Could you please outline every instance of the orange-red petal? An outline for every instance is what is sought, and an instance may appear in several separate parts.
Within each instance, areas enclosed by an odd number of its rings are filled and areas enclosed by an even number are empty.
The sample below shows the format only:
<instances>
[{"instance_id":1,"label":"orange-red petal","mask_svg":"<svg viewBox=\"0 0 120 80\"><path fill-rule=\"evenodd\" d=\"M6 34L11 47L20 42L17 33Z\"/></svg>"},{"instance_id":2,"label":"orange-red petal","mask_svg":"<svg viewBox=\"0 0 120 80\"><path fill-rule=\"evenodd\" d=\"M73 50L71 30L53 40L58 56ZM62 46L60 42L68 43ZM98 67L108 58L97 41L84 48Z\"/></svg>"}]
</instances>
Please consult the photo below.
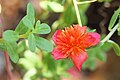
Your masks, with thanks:
<instances>
[{"instance_id":1,"label":"orange-red petal","mask_svg":"<svg viewBox=\"0 0 120 80\"><path fill-rule=\"evenodd\" d=\"M80 34L81 33L85 32L84 33L86 32L86 26L79 27L81 26L77 25L73 25L74 28L79 30Z\"/></svg>"},{"instance_id":2,"label":"orange-red petal","mask_svg":"<svg viewBox=\"0 0 120 80\"><path fill-rule=\"evenodd\" d=\"M73 25L74 29L74 36L75 34L75 33L79 33L80 37L81 36L86 33L86 26L81 27L78 25Z\"/></svg>"},{"instance_id":3,"label":"orange-red petal","mask_svg":"<svg viewBox=\"0 0 120 80\"><path fill-rule=\"evenodd\" d=\"M79 71L81 68L83 63L88 57L87 53L85 51L81 50L79 53L75 54L71 54L70 56L74 64L77 68Z\"/></svg>"},{"instance_id":4,"label":"orange-red petal","mask_svg":"<svg viewBox=\"0 0 120 80\"><path fill-rule=\"evenodd\" d=\"M53 40L55 44L56 44L58 36L61 34L62 30L57 30L52 37Z\"/></svg>"},{"instance_id":5,"label":"orange-red petal","mask_svg":"<svg viewBox=\"0 0 120 80\"><path fill-rule=\"evenodd\" d=\"M82 46L85 48L89 48L87 47L93 46L99 43L100 41L100 35L98 33L94 33L90 32L91 33L88 33L82 37Z\"/></svg>"},{"instance_id":6,"label":"orange-red petal","mask_svg":"<svg viewBox=\"0 0 120 80\"><path fill-rule=\"evenodd\" d=\"M68 54L64 53L65 52L61 50L56 46L52 52L52 54L55 60L63 59L64 58L68 57Z\"/></svg>"}]
</instances>

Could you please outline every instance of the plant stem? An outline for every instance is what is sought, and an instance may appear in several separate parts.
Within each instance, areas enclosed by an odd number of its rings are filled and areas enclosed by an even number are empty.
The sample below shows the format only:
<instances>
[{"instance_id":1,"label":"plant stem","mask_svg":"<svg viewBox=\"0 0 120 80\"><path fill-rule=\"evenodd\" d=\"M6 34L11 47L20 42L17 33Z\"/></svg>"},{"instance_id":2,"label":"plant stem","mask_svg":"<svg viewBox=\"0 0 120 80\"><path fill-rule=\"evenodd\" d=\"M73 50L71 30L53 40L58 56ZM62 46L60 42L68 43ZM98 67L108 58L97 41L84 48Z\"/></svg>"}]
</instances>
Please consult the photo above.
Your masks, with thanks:
<instances>
[{"instance_id":1,"label":"plant stem","mask_svg":"<svg viewBox=\"0 0 120 80\"><path fill-rule=\"evenodd\" d=\"M89 1L77 2L77 4L82 4L91 3L96 1L98 0L93 0Z\"/></svg>"},{"instance_id":2,"label":"plant stem","mask_svg":"<svg viewBox=\"0 0 120 80\"><path fill-rule=\"evenodd\" d=\"M117 29L119 26L118 24L116 25L115 26L111 31L101 42L103 43L110 39L111 37Z\"/></svg>"},{"instance_id":3,"label":"plant stem","mask_svg":"<svg viewBox=\"0 0 120 80\"><path fill-rule=\"evenodd\" d=\"M76 0L73 0L74 5L76 13L79 26L83 27L82 26L81 17L80 16L78 6Z\"/></svg>"},{"instance_id":4,"label":"plant stem","mask_svg":"<svg viewBox=\"0 0 120 80\"><path fill-rule=\"evenodd\" d=\"M6 64L6 69L8 74L9 80L14 80L13 77L10 67L10 63L8 54L5 50L4 53Z\"/></svg>"},{"instance_id":5,"label":"plant stem","mask_svg":"<svg viewBox=\"0 0 120 80\"><path fill-rule=\"evenodd\" d=\"M29 29L25 34L21 35L19 35L19 38L27 38L27 37L31 31Z\"/></svg>"}]
</instances>

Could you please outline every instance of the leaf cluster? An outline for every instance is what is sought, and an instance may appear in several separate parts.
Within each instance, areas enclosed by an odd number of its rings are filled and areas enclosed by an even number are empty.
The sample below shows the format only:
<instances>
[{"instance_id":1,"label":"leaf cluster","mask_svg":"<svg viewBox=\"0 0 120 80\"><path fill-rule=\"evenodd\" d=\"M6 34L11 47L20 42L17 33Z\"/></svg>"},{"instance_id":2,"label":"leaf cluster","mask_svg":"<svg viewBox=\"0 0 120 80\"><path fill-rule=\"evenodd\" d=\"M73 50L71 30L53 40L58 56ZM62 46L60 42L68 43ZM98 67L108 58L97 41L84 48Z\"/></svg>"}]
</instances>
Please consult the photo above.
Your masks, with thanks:
<instances>
[{"instance_id":1,"label":"leaf cluster","mask_svg":"<svg viewBox=\"0 0 120 80\"><path fill-rule=\"evenodd\" d=\"M17 26L15 30L6 30L3 34L3 38L1 39L2 41L0 43L0 49L5 50L7 51L9 55L11 60L15 63L18 62L19 58L19 56L18 52L19 48L17 43L22 41L26 39L27 41L28 39L28 43L29 49L33 52L35 52L36 48L50 52L52 51L53 47L53 46L48 40L38 36L40 35L38 34L47 34L51 32L50 26L48 24L44 23L40 23L40 20L36 21L36 24L35 21L35 16L34 9L31 3L30 2L27 6L27 13L21 20Z\"/></svg>"}]
</instances>

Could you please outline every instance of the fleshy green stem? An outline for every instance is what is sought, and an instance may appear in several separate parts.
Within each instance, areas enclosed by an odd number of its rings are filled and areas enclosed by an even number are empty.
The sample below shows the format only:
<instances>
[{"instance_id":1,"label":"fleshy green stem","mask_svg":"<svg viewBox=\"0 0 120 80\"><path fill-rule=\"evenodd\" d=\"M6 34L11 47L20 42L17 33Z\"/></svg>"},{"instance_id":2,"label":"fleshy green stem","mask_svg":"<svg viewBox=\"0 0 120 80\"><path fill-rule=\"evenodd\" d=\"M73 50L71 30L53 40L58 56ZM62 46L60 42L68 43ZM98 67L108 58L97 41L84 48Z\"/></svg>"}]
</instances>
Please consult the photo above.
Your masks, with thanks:
<instances>
[{"instance_id":1,"label":"fleshy green stem","mask_svg":"<svg viewBox=\"0 0 120 80\"><path fill-rule=\"evenodd\" d=\"M98 0L93 0L89 1L77 2L77 4L82 4L91 3L96 1Z\"/></svg>"},{"instance_id":2,"label":"fleshy green stem","mask_svg":"<svg viewBox=\"0 0 120 80\"><path fill-rule=\"evenodd\" d=\"M19 38L27 38L29 34L31 31L30 30L28 31L24 34L23 35L19 35Z\"/></svg>"},{"instance_id":3,"label":"fleshy green stem","mask_svg":"<svg viewBox=\"0 0 120 80\"><path fill-rule=\"evenodd\" d=\"M81 17L80 16L78 7L77 2L76 0L73 0L74 5L76 13L79 26L83 27L82 26Z\"/></svg>"},{"instance_id":4,"label":"fleshy green stem","mask_svg":"<svg viewBox=\"0 0 120 80\"><path fill-rule=\"evenodd\" d=\"M103 43L109 40L114 33L117 29L119 26L118 24L116 25L115 26L111 31L101 42Z\"/></svg>"},{"instance_id":5,"label":"fleshy green stem","mask_svg":"<svg viewBox=\"0 0 120 80\"><path fill-rule=\"evenodd\" d=\"M5 50L4 52L5 59L6 65L6 69L8 74L9 80L14 80L13 77L10 67L10 62L8 54Z\"/></svg>"}]
</instances>

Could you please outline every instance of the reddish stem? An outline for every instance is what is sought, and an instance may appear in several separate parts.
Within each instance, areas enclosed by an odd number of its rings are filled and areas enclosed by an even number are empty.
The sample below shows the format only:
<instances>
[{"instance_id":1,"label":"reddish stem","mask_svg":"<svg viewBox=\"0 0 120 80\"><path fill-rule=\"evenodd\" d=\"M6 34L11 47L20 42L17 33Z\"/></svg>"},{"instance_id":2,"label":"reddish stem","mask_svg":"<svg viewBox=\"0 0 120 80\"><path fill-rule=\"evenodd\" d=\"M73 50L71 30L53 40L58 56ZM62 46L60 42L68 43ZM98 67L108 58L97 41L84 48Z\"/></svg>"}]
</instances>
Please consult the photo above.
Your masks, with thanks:
<instances>
[{"instance_id":1,"label":"reddish stem","mask_svg":"<svg viewBox=\"0 0 120 80\"><path fill-rule=\"evenodd\" d=\"M10 67L10 62L9 57L7 51L4 51L5 60L6 64L6 69L8 74L9 80L14 80L13 77Z\"/></svg>"}]
</instances>

